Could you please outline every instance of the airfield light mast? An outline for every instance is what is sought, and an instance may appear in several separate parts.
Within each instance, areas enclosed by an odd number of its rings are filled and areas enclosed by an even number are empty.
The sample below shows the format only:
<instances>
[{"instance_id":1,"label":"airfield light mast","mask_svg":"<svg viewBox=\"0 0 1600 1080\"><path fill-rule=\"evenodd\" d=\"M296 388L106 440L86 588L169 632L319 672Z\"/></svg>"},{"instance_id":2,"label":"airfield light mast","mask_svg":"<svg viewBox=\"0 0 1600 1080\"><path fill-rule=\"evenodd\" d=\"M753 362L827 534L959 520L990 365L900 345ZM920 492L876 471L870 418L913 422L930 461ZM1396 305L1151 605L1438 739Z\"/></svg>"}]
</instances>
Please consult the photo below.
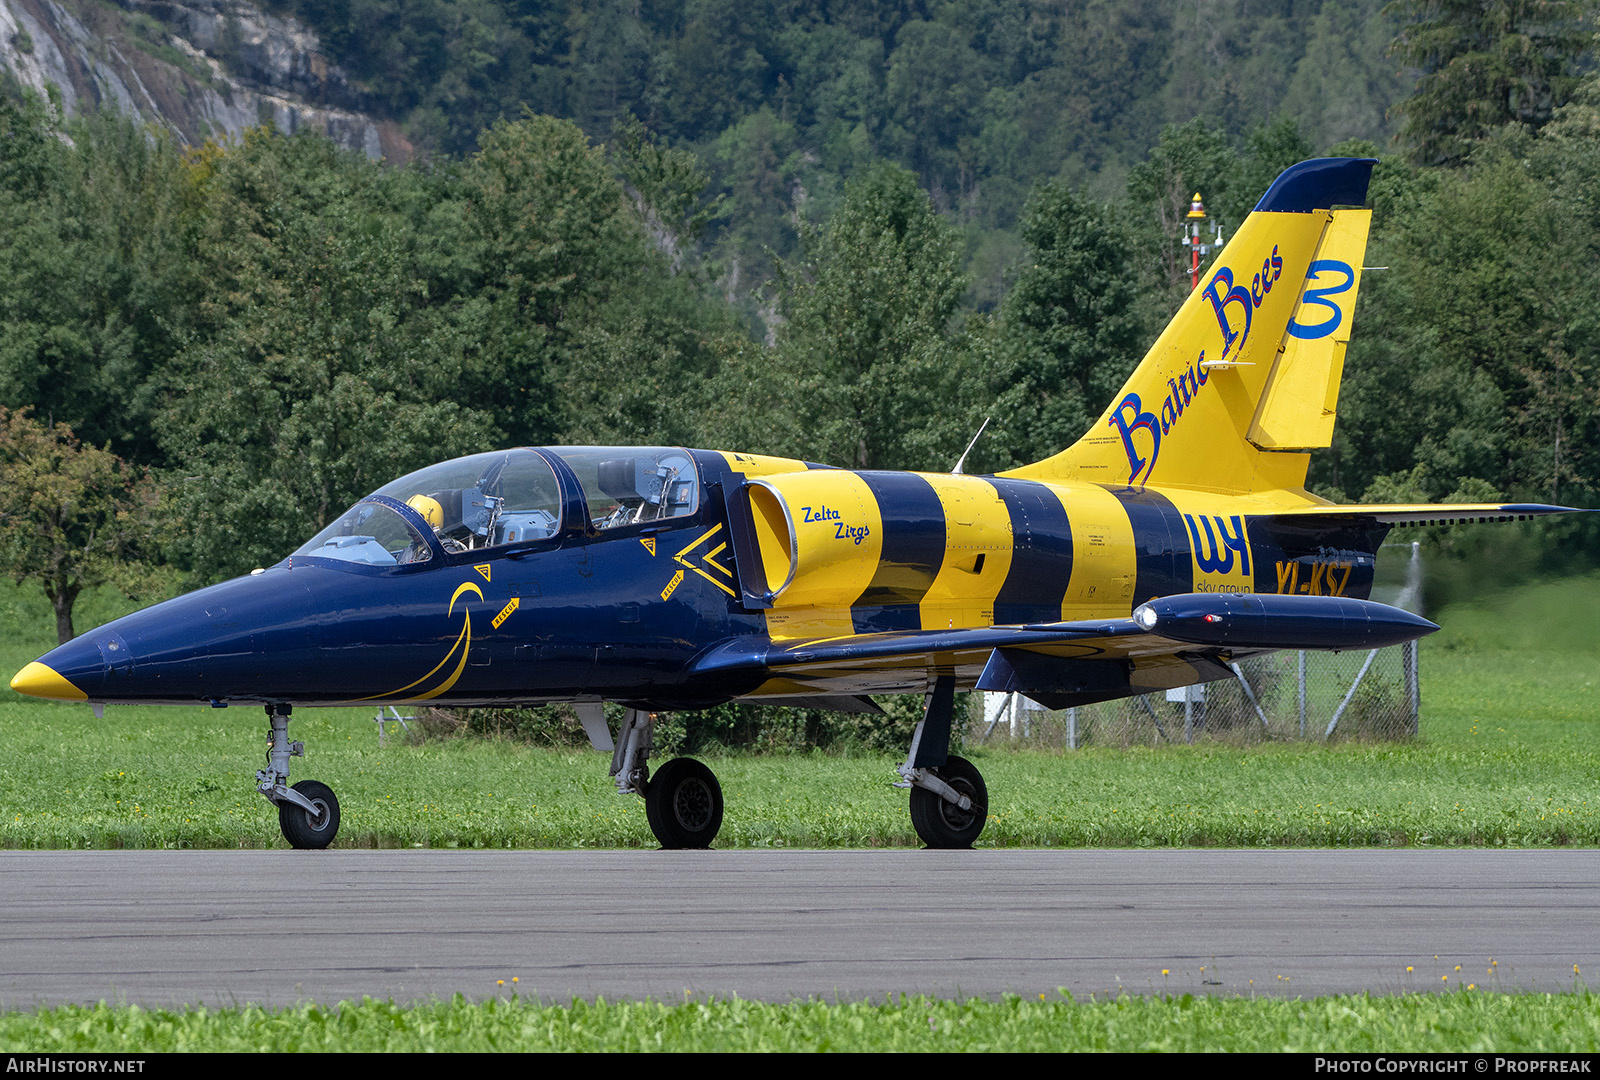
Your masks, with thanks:
<instances>
[{"instance_id":1,"label":"airfield light mast","mask_svg":"<svg viewBox=\"0 0 1600 1080\"><path fill-rule=\"evenodd\" d=\"M1203 242L1201 236L1202 223L1208 218L1199 191L1193 197L1190 209L1186 216L1186 222L1181 243L1191 249L1191 290L1198 289L1201 259L1209 254L1223 242L1220 226L1213 221L1210 242Z\"/></svg>"}]
</instances>

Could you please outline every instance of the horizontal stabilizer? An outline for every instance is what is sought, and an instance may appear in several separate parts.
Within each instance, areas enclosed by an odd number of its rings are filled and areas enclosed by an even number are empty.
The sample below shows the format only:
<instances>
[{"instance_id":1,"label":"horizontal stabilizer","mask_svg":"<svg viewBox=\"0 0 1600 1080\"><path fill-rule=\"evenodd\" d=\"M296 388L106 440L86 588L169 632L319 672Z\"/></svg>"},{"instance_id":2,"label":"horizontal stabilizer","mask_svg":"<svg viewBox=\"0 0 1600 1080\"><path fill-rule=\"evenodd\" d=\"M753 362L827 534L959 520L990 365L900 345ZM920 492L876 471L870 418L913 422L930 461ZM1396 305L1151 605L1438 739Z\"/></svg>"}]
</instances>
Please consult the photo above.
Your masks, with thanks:
<instances>
[{"instance_id":1,"label":"horizontal stabilizer","mask_svg":"<svg viewBox=\"0 0 1600 1080\"><path fill-rule=\"evenodd\" d=\"M1521 521L1552 514L1595 511L1544 504L1482 503L1478 504L1414 504L1314 505L1273 512L1272 516L1280 518L1360 518L1394 526L1422 526Z\"/></svg>"}]
</instances>

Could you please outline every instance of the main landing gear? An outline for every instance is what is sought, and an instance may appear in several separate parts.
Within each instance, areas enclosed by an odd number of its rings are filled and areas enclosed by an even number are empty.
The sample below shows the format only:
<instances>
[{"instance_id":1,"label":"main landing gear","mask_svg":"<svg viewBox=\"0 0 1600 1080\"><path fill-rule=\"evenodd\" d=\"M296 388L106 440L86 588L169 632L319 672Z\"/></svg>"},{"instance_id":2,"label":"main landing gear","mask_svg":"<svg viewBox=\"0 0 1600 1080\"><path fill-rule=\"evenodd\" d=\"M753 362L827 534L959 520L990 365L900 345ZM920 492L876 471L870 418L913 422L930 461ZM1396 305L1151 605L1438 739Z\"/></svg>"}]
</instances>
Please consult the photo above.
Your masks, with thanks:
<instances>
[{"instance_id":1,"label":"main landing gear","mask_svg":"<svg viewBox=\"0 0 1600 1080\"><path fill-rule=\"evenodd\" d=\"M664 849L707 848L720 830L724 809L723 794L714 773L704 764L688 757L669 760L652 775L647 764L653 745L654 713L629 709L613 743L598 705L579 705L580 716L595 748L613 752L610 774L615 777L619 793L642 795L650 828ZM910 789L910 814L915 832L930 849L969 849L986 824L988 797L983 777L971 762L948 753L954 710L955 677L938 677L928 695L923 719L918 723L906 761L897 770L902 779L896 786Z\"/></svg>"},{"instance_id":2,"label":"main landing gear","mask_svg":"<svg viewBox=\"0 0 1600 1080\"><path fill-rule=\"evenodd\" d=\"M948 754L953 714L955 680L953 676L940 676L927 696L924 718L917 724L906 762L897 769L903 780L895 786L910 788L910 813L914 830L929 848L946 849L970 848L984 827L987 814L987 790L980 772L970 761Z\"/></svg>"},{"instance_id":3,"label":"main landing gear","mask_svg":"<svg viewBox=\"0 0 1600 1080\"><path fill-rule=\"evenodd\" d=\"M322 849L328 847L337 833L340 821L340 808L333 791L323 783L307 780L288 786L289 758L304 755L303 743L288 741L287 728L291 707L287 705L267 705L266 710L270 725L268 748L268 768L257 772L257 790L278 808L280 829L291 846L298 849Z\"/></svg>"},{"instance_id":4,"label":"main landing gear","mask_svg":"<svg viewBox=\"0 0 1600 1080\"><path fill-rule=\"evenodd\" d=\"M579 706L580 715L596 749L612 750L611 772L620 793L642 795L651 830L664 849L708 848L722 824L724 803L720 785L709 767L691 758L670 759L652 775L648 767L656 715L630 708L613 743L598 705ZM924 717L917 725L907 759L897 770L902 779L896 786L910 788L910 813L915 832L930 849L970 849L986 823L988 800L986 786L980 772L970 761L948 754L954 707L955 678L938 677L927 698Z\"/></svg>"},{"instance_id":5,"label":"main landing gear","mask_svg":"<svg viewBox=\"0 0 1600 1080\"><path fill-rule=\"evenodd\" d=\"M647 764L653 745L654 714L630 709L626 714L614 746L611 770L620 793L643 795L649 827L664 849L706 849L720 830L725 804L720 786L713 772L704 764L692 758L671 758L652 775Z\"/></svg>"}]
</instances>

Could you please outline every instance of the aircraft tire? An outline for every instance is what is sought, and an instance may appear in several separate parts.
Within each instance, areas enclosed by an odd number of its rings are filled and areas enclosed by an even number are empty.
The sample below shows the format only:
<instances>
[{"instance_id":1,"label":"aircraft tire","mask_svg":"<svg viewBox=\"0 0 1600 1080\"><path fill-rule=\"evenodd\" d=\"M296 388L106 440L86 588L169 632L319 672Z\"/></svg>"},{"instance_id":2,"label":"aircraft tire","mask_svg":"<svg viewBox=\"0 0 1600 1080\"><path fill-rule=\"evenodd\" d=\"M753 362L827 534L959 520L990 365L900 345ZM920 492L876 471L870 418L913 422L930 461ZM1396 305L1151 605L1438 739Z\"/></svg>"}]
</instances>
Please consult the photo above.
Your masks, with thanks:
<instances>
[{"instance_id":1,"label":"aircraft tire","mask_svg":"<svg viewBox=\"0 0 1600 1080\"><path fill-rule=\"evenodd\" d=\"M987 800L986 786L978 769L970 762L958 756L949 756L946 764L932 771L955 790L969 797L975 806L971 811L964 811L935 792L919 787L912 787L910 793L910 812L914 829L928 847L938 849L969 849L986 824Z\"/></svg>"},{"instance_id":2,"label":"aircraft tire","mask_svg":"<svg viewBox=\"0 0 1600 1080\"><path fill-rule=\"evenodd\" d=\"M703 849L708 847L719 831L723 818L724 802L719 783L711 770L701 762L690 758L674 758L657 769L647 784L644 797L648 822L652 831L664 849Z\"/></svg>"},{"instance_id":3,"label":"aircraft tire","mask_svg":"<svg viewBox=\"0 0 1600 1080\"><path fill-rule=\"evenodd\" d=\"M279 804L280 828L285 839L296 849L326 849L334 839L340 825L340 808L333 791L326 785L316 781L305 780L292 785L293 789L321 808L323 812L315 817L302 808L286 801Z\"/></svg>"}]
</instances>

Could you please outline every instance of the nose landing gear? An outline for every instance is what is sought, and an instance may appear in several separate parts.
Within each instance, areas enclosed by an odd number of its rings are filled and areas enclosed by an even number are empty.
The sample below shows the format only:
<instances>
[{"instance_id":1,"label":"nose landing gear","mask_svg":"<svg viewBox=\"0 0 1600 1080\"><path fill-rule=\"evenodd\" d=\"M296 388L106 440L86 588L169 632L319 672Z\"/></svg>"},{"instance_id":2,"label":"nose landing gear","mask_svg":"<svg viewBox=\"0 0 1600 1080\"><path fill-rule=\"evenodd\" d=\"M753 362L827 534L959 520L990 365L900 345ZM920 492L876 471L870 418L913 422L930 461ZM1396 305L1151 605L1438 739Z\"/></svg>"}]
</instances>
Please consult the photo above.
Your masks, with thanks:
<instances>
[{"instance_id":1,"label":"nose landing gear","mask_svg":"<svg viewBox=\"0 0 1600 1080\"><path fill-rule=\"evenodd\" d=\"M333 791L326 785L316 781L307 780L294 784L292 790L312 805L311 811L286 799L278 803L280 830L292 847L299 849L321 849L327 847L337 833L340 822L340 808Z\"/></svg>"},{"instance_id":2,"label":"nose landing gear","mask_svg":"<svg viewBox=\"0 0 1600 1080\"><path fill-rule=\"evenodd\" d=\"M329 846L337 834L340 821L339 804L331 788L321 782L305 780L288 787L289 758L304 755L303 743L288 741L287 728L291 707L287 705L267 705L266 710L269 719L268 768L256 773L258 791L278 808L281 833L292 847L299 849L323 849Z\"/></svg>"}]
</instances>

